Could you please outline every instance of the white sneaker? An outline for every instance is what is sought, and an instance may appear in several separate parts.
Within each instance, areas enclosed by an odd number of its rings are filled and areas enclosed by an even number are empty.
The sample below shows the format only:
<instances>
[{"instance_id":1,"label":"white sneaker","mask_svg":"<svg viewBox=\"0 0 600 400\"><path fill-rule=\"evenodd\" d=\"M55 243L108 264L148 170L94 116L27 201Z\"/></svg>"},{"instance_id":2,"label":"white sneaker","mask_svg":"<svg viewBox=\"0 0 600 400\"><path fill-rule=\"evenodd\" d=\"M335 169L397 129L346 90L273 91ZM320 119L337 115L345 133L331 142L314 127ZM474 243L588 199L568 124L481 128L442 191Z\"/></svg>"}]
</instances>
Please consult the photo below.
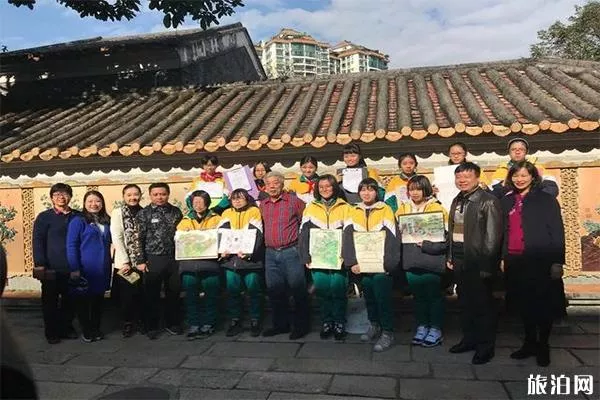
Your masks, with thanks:
<instances>
[{"instance_id":1,"label":"white sneaker","mask_svg":"<svg viewBox=\"0 0 600 400\"><path fill-rule=\"evenodd\" d=\"M382 352L386 350L391 347L394 342L394 336L393 332L385 331L383 331L379 339L375 345L374 344L373 350L376 352Z\"/></svg>"},{"instance_id":2,"label":"white sneaker","mask_svg":"<svg viewBox=\"0 0 600 400\"><path fill-rule=\"evenodd\" d=\"M377 338L381 335L381 328L378 324L374 323L371 323L369 328L368 331L360 336L360 340L363 342L368 342L373 340Z\"/></svg>"},{"instance_id":3,"label":"white sneaker","mask_svg":"<svg viewBox=\"0 0 600 400\"><path fill-rule=\"evenodd\" d=\"M431 327L427 335L424 339L422 343L423 348L424 347L434 347L442 344L443 339L443 336L441 330L437 328L433 327Z\"/></svg>"},{"instance_id":4,"label":"white sneaker","mask_svg":"<svg viewBox=\"0 0 600 400\"><path fill-rule=\"evenodd\" d=\"M424 342L423 341L428 334L429 330L429 328L423 325L419 325L421 326L418 326L415 334L412 340L412 344L416 345L420 345Z\"/></svg>"}]
</instances>

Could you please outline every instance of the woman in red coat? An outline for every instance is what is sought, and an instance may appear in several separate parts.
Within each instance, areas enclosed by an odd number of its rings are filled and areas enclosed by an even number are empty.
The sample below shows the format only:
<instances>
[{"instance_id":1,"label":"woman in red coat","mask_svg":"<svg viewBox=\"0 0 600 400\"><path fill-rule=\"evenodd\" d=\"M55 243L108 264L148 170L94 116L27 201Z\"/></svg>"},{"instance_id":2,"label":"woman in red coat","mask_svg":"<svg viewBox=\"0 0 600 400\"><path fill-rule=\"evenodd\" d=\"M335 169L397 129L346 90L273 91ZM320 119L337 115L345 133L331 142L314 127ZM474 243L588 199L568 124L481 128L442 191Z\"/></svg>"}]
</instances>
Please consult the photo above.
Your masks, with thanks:
<instances>
[{"instance_id":1,"label":"woman in red coat","mask_svg":"<svg viewBox=\"0 0 600 400\"><path fill-rule=\"evenodd\" d=\"M549 346L548 342L553 319L564 312L564 303L560 297L556 295L555 282L562 277L562 269L565 259L565 243L563 223L559 204L555 197L540 190L541 177L536 167L531 162L523 161L514 164L510 169L506 180L509 191L501 200L505 224L503 252L504 267L507 280L507 291L522 317L525 329L525 340L523 346L517 351L511 354L512 359L522 359L535 355L539 366L547 366L550 362Z\"/></svg>"}]
</instances>

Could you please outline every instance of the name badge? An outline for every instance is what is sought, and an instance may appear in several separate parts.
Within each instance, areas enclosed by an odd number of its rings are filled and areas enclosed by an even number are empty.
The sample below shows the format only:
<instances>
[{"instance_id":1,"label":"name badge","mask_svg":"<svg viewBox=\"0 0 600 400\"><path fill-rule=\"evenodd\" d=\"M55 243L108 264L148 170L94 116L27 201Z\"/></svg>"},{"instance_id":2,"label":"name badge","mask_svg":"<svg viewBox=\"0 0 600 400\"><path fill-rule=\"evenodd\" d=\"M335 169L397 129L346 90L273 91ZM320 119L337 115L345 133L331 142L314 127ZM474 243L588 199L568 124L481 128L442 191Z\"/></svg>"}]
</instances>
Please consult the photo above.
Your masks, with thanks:
<instances>
[{"instance_id":1,"label":"name badge","mask_svg":"<svg viewBox=\"0 0 600 400\"><path fill-rule=\"evenodd\" d=\"M152 220L151 218L151 223L159 223L159 219L155 218L153 218Z\"/></svg>"}]
</instances>

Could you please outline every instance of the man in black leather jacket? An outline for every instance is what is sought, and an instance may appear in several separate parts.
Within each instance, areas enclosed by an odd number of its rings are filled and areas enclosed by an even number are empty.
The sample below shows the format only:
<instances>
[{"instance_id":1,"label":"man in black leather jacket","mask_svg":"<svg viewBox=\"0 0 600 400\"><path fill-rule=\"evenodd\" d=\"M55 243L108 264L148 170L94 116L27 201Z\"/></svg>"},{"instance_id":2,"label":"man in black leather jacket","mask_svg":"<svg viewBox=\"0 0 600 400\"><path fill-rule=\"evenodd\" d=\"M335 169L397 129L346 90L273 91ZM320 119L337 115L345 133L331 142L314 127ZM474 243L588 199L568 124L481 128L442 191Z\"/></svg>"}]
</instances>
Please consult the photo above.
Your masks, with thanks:
<instances>
[{"instance_id":1,"label":"man in black leather jacket","mask_svg":"<svg viewBox=\"0 0 600 400\"><path fill-rule=\"evenodd\" d=\"M492 291L492 279L499 271L500 256L503 232L502 212L499 199L479 187L480 167L469 161L458 166L455 172L455 183L460 192L453 201L449 216L449 237L448 268L453 270L456 278L458 299L461 310L461 325L463 336L461 342L450 348L450 352L459 353L476 350L471 363L482 364L489 362L494 356L497 318Z\"/></svg>"}]
</instances>

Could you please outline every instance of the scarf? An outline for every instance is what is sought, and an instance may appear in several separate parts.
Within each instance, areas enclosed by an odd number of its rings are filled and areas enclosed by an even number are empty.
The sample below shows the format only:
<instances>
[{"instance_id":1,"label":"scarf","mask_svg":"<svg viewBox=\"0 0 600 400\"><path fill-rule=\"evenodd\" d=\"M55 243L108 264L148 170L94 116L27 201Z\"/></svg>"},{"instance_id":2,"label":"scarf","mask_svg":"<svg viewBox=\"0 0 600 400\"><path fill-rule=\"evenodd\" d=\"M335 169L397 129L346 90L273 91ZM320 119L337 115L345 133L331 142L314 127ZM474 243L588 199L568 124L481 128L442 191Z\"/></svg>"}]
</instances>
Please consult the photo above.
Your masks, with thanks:
<instances>
[{"instance_id":1,"label":"scarf","mask_svg":"<svg viewBox=\"0 0 600 400\"><path fill-rule=\"evenodd\" d=\"M308 178L303 175L300 176L300 182L306 183L309 187L307 192L305 193L309 193L312 194L314 190L314 186L317 181L319 177L316 173L314 175L309 178Z\"/></svg>"},{"instance_id":2,"label":"scarf","mask_svg":"<svg viewBox=\"0 0 600 400\"><path fill-rule=\"evenodd\" d=\"M215 172L215 174L214 175L210 175L208 174L204 171L202 171L200 175L200 179L205 182L213 182L223 177L222 173L220 172Z\"/></svg>"},{"instance_id":3,"label":"scarf","mask_svg":"<svg viewBox=\"0 0 600 400\"><path fill-rule=\"evenodd\" d=\"M143 208L139 205L131 207L125 204L121 207L123 222L125 243L128 256L130 261L133 262L140 258L141 252L139 246L139 231L137 223L135 221L136 214Z\"/></svg>"},{"instance_id":4,"label":"scarf","mask_svg":"<svg viewBox=\"0 0 600 400\"><path fill-rule=\"evenodd\" d=\"M265 187L265 184L263 179L255 179L255 183L259 191L264 191Z\"/></svg>"}]
</instances>

